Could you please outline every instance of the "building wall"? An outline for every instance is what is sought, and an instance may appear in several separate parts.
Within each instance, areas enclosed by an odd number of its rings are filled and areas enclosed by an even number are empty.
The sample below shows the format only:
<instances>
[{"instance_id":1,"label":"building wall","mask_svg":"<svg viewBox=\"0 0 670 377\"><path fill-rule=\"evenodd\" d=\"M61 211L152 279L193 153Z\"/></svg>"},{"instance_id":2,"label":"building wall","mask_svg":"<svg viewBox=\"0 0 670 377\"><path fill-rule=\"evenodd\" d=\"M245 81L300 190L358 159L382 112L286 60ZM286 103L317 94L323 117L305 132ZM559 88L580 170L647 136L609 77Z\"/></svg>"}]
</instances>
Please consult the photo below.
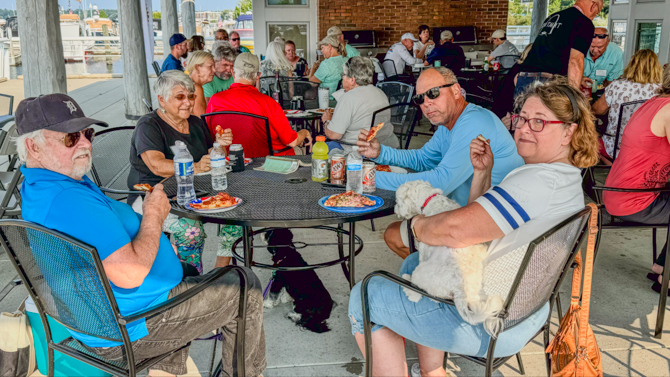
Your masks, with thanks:
<instances>
[{"instance_id":1,"label":"building wall","mask_svg":"<svg viewBox=\"0 0 670 377\"><path fill-rule=\"evenodd\" d=\"M491 33L497 29L506 29L508 9L508 0L397 0L377 1L347 0L318 0L318 38L324 37L329 27L338 26L345 30L375 30L379 47L388 47L399 41L403 33L412 31L416 35L418 26L425 23L431 27L452 26L476 26L479 40L489 38Z\"/></svg>"}]
</instances>

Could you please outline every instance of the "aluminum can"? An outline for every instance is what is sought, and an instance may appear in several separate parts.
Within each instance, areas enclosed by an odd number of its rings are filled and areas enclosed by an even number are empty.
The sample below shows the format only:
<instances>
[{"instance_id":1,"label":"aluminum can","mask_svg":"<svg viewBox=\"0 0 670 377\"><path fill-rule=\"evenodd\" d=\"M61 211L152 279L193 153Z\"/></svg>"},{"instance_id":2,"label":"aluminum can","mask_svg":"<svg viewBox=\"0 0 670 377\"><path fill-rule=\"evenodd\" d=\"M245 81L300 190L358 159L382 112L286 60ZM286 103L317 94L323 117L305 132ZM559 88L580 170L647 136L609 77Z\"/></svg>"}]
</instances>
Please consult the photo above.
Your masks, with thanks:
<instances>
[{"instance_id":1,"label":"aluminum can","mask_svg":"<svg viewBox=\"0 0 670 377\"><path fill-rule=\"evenodd\" d=\"M376 163L367 161L362 164L363 174L363 192L368 193L372 193L376 191Z\"/></svg>"},{"instance_id":2,"label":"aluminum can","mask_svg":"<svg viewBox=\"0 0 670 377\"><path fill-rule=\"evenodd\" d=\"M240 172L245 170L244 159L244 150L242 144L234 144L230 146L229 153L228 158L229 156L229 163L231 166L233 172Z\"/></svg>"},{"instance_id":3,"label":"aluminum can","mask_svg":"<svg viewBox=\"0 0 670 377\"><path fill-rule=\"evenodd\" d=\"M501 66L500 67L500 62L496 59L495 61L494 59L493 66L493 71L495 72L499 71Z\"/></svg>"},{"instance_id":4,"label":"aluminum can","mask_svg":"<svg viewBox=\"0 0 670 377\"><path fill-rule=\"evenodd\" d=\"M587 82L582 86L581 91L587 99L590 99L592 96L592 83L588 82Z\"/></svg>"},{"instance_id":5,"label":"aluminum can","mask_svg":"<svg viewBox=\"0 0 670 377\"><path fill-rule=\"evenodd\" d=\"M345 155L337 153L339 154L334 153L331 158L331 167L330 176L331 182L334 180L345 180Z\"/></svg>"}]
</instances>

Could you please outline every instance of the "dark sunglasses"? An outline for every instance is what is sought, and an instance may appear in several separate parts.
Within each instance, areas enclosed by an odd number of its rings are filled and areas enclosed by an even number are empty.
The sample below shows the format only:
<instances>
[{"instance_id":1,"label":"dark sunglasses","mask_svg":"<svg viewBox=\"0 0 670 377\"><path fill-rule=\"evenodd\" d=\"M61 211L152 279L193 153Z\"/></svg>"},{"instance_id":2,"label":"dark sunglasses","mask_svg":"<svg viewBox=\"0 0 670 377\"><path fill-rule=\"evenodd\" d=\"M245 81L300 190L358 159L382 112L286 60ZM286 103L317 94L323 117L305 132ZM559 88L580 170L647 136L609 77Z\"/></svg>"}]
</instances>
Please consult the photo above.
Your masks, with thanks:
<instances>
[{"instance_id":1,"label":"dark sunglasses","mask_svg":"<svg viewBox=\"0 0 670 377\"><path fill-rule=\"evenodd\" d=\"M64 145L68 148L72 148L77 144L80 139L82 132L85 138L92 142L94 134L94 130L91 128L87 128L79 132L69 133L64 136L62 140Z\"/></svg>"},{"instance_id":2,"label":"dark sunglasses","mask_svg":"<svg viewBox=\"0 0 670 377\"><path fill-rule=\"evenodd\" d=\"M174 98L179 101L182 101L187 98L191 101L195 100L196 96L194 93L188 94L188 95L181 93L176 95L175 94Z\"/></svg>"},{"instance_id":3,"label":"dark sunglasses","mask_svg":"<svg viewBox=\"0 0 670 377\"><path fill-rule=\"evenodd\" d=\"M545 120L537 118L533 118L529 119L514 113L511 117L511 122L513 129L518 129L523 127L527 122L531 131L536 132L542 132L547 124L561 124L566 122L559 121L555 121Z\"/></svg>"},{"instance_id":4,"label":"dark sunglasses","mask_svg":"<svg viewBox=\"0 0 670 377\"><path fill-rule=\"evenodd\" d=\"M425 93L414 95L411 100L416 105L420 105L424 103L424 96L426 96L430 99L433 100L439 97L441 88L447 88L452 86L456 84L457 83L450 83L452 84L448 84L432 88L426 91Z\"/></svg>"},{"instance_id":5,"label":"dark sunglasses","mask_svg":"<svg viewBox=\"0 0 670 377\"><path fill-rule=\"evenodd\" d=\"M608 34L594 34L593 38L595 38L604 39L608 37Z\"/></svg>"},{"instance_id":6,"label":"dark sunglasses","mask_svg":"<svg viewBox=\"0 0 670 377\"><path fill-rule=\"evenodd\" d=\"M238 41L241 39L239 38L232 38L231 41Z\"/></svg>"}]
</instances>

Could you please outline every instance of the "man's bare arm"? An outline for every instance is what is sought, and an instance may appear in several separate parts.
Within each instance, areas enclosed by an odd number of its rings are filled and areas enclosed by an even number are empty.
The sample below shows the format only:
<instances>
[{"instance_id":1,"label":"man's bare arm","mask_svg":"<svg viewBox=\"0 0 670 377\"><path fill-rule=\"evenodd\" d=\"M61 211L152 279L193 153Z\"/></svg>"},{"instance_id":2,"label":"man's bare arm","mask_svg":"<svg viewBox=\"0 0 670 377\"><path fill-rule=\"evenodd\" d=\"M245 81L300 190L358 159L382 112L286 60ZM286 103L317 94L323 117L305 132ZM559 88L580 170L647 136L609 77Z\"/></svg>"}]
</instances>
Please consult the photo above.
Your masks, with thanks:
<instances>
[{"instance_id":1,"label":"man's bare arm","mask_svg":"<svg viewBox=\"0 0 670 377\"><path fill-rule=\"evenodd\" d=\"M577 90L581 90L581 83L583 75L584 69L584 54L575 49L571 49L569 62L568 69L568 78L570 85Z\"/></svg>"}]
</instances>

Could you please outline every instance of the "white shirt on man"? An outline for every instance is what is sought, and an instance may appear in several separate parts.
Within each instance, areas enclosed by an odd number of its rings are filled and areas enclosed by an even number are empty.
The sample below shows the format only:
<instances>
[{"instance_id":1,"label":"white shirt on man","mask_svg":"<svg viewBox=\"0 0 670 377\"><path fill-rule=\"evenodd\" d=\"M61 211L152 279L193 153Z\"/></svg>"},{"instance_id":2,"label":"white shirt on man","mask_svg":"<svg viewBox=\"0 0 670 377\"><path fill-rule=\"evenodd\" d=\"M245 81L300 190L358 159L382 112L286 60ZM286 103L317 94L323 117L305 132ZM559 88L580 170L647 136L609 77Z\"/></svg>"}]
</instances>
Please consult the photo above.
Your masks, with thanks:
<instances>
[{"instance_id":1,"label":"white shirt on man","mask_svg":"<svg viewBox=\"0 0 670 377\"><path fill-rule=\"evenodd\" d=\"M400 42L393 45L389 48L384 60L388 60L389 59L394 61L395 69L398 75L403 73L406 65L411 65L423 63L423 59L415 58L413 56L413 51L411 54L404 45ZM389 72L386 72L387 76L389 76L393 73Z\"/></svg>"}]
</instances>

